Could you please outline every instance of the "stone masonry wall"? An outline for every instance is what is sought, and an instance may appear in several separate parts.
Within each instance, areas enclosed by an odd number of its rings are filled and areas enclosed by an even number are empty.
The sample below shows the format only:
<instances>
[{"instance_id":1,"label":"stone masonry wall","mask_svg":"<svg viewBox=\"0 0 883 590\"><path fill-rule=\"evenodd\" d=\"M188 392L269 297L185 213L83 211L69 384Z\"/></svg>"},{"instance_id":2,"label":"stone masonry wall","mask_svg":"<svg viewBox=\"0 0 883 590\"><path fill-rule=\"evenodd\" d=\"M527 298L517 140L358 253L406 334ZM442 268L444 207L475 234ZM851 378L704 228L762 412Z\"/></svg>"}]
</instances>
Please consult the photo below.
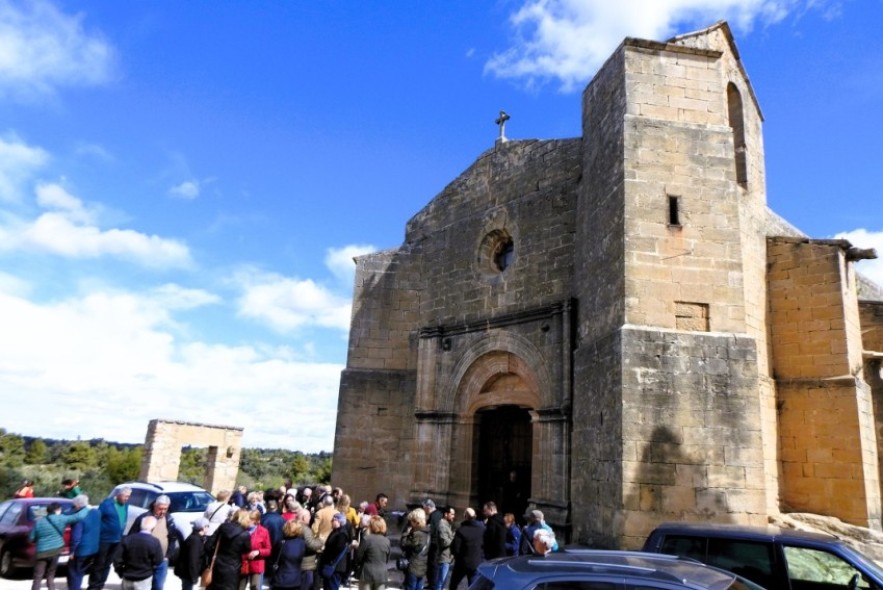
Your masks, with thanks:
<instances>
[{"instance_id":1,"label":"stone masonry wall","mask_svg":"<svg viewBox=\"0 0 883 590\"><path fill-rule=\"evenodd\" d=\"M242 428L209 425L176 421L150 420L145 440L145 446L139 479L147 482L176 481L178 476L182 446L209 447L208 467L203 486L213 494L221 490L230 490L234 489L238 472L241 449Z\"/></svg>"},{"instance_id":2,"label":"stone masonry wall","mask_svg":"<svg viewBox=\"0 0 883 590\"><path fill-rule=\"evenodd\" d=\"M578 183L580 144L576 139L550 141L511 141L499 144L485 154L409 222L405 242L415 248L419 243L421 280L419 328L457 324L549 304L569 297L572 277L575 194ZM508 236L513 242L513 256L510 266L503 272L495 266L492 253L494 236Z\"/></svg>"},{"instance_id":3,"label":"stone masonry wall","mask_svg":"<svg viewBox=\"0 0 883 590\"><path fill-rule=\"evenodd\" d=\"M678 37L672 41L682 46L721 52L715 63L720 76L703 77L701 71L681 82L686 97L697 96L708 101L707 114L725 113L725 125L730 127L729 140L721 145L729 170L727 176L730 181L725 192L703 191L705 197L728 200L736 205L738 211L739 249L741 253L741 273L731 273L727 278L734 286L742 282L742 304L729 307L726 313L744 316L744 332L756 340L758 353L758 392L767 494L766 503L769 514L778 512L778 485L777 426L775 386L769 370L771 353L768 345L766 275L766 242L771 218L782 221L766 207L764 151L762 127L763 117L728 27L712 27L712 29ZM740 152L746 163L746 183L735 182L735 162ZM735 146L734 126L742 128L745 143L743 149ZM737 97L742 108L736 113L729 101ZM769 235L780 235L793 229L784 227L773 230ZM710 125L723 125L724 121L708 119Z\"/></svg>"},{"instance_id":4,"label":"stone masonry wall","mask_svg":"<svg viewBox=\"0 0 883 590\"><path fill-rule=\"evenodd\" d=\"M726 122L725 83L717 52L693 52L687 49L661 51L627 46L626 57L627 112L625 130L625 224L626 246L625 271L626 323L675 329L678 307L700 304L709 308L707 326L712 331L745 333L745 317L739 208L732 152L733 135ZM677 198L680 211L677 225L671 221L669 198Z\"/></svg>"},{"instance_id":5,"label":"stone masonry wall","mask_svg":"<svg viewBox=\"0 0 883 590\"><path fill-rule=\"evenodd\" d=\"M854 276L845 258L844 244L838 241L814 241L798 238L772 238L769 242L769 303L774 365L778 391L782 503L790 509L832 515L854 524L880 529L880 492L878 470L879 461L870 386L863 379L859 315Z\"/></svg>"},{"instance_id":6,"label":"stone masonry wall","mask_svg":"<svg viewBox=\"0 0 883 590\"><path fill-rule=\"evenodd\" d=\"M630 328L623 329L623 408L622 412L623 452L623 545L627 548L639 548L649 531L660 522L671 520L706 520L747 524L765 524L767 519L762 443L756 390L757 378L756 343L751 337L728 334L710 334Z\"/></svg>"},{"instance_id":7,"label":"stone masonry wall","mask_svg":"<svg viewBox=\"0 0 883 590\"><path fill-rule=\"evenodd\" d=\"M859 301L860 322L862 333L863 350L883 353L883 301Z\"/></svg>"},{"instance_id":8,"label":"stone masonry wall","mask_svg":"<svg viewBox=\"0 0 883 590\"><path fill-rule=\"evenodd\" d=\"M413 410L416 387L415 371L346 369L342 374L339 399L332 481L333 485L342 487L354 498L373 500L376 494L382 492L389 496L391 509L401 509L408 500L407 493L411 485L411 454L414 432Z\"/></svg>"},{"instance_id":9,"label":"stone masonry wall","mask_svg":"<svg viewBox=\"0 0 883 590\"><path fill-rule=\"evenodd\" d=\"M574 397L572 445L572 474L571 485L573 542L601 548L620 548L620 540L624 526L622 509L624 504L622 480L624 468L622 436L623 422L622 409L622 347L620 331L615 331L606 338L593 342L591 346L582 346L574 353Z\"/></svg>"},{"instance_id":10,"label":"stone masonry wall","mask_svg":"<svg viewBox=\"0 0 883 590\"><path fill-rule=\"evenodd\" d=\"M420 286L414 258L404 251L390 250L357 258L352 317L348 350L347 366L351 368L376 368L386 370L396 370L415 369L416 344L413 340L413 331L418 322L418 314Z\"/></svg>"},{"instance_id":11,"label":"stone masonry wall","mask_svg":"<svg viewBox=\"0 0 883 590\"><path fill-rule=\"evenodd\" d=\"M625 97L624 74L624 50L621 46L607 61L583 93L583 180L579 190L573 290L579 303L573 369L572 470L571 487L573 540L600 546L616 547L622 527L620 512L622 503L621 386L621 355L619 327L623 324L624 286L623 182L626 173L623 158Z\"/></svg>"}]
</instances>

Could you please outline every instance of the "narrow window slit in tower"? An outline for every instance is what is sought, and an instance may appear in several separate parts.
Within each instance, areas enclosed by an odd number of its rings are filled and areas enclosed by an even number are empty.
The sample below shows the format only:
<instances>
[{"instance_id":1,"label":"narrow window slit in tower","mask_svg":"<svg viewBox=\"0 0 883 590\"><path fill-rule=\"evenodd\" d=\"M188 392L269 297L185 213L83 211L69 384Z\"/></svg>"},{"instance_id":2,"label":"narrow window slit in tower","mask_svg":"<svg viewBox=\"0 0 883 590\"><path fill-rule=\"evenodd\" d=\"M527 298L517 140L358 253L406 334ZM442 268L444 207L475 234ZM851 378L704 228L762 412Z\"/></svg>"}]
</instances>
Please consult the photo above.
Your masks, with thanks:
<instances>
[{"instance_id":1,"label":"narrow window slit in tower","mask_svg":"<svg viewBox=\"0 0 883 590\"><path fill-rule=\"evenodd\" d=\"M669 214L669 218L668 223L672 226L680 226L679 213L679 198L676 196L669 196L668 199Z\"/></svg>"}]
</instances>

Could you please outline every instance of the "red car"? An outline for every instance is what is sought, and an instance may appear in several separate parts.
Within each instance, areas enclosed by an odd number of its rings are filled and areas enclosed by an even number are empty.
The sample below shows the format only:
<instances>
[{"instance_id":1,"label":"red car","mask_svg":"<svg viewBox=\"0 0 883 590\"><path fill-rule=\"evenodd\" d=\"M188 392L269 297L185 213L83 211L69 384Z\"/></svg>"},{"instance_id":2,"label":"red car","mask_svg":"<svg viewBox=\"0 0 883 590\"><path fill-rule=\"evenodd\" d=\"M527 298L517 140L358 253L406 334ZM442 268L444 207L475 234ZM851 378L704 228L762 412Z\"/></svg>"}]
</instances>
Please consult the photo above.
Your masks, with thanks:
<instances>
[{"instance_id":1,"label":"red car","mask_svg":"<svg viewBox=\"0 0 883 590\"><path fill-rule=\"evenodd\" d=\"M35 556L35 544L28 538L37 518L45 516L48 505L54 502L60 504L63 513L69 510L74 506L71 500L62 498L18 498L0 502L0 576L7 578L15 574L18 569L33 568ZM66 563L69 553L69 540L70 530L68 526L65 531L65 545L58 563Z\"/></svg>"}]
</instances>

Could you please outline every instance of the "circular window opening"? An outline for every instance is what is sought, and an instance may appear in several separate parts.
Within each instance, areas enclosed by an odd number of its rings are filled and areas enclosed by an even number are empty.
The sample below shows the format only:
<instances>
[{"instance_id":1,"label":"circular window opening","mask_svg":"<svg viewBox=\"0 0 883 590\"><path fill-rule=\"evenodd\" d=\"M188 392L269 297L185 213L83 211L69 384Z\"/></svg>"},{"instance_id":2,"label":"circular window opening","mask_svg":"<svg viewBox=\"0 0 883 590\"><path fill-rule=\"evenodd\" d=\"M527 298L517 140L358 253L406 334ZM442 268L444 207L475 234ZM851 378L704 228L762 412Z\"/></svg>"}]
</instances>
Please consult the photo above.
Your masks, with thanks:
<instances>
[{"instance_id":1,"label":"circular window opening","mask_svg":"<svg viewBox=\"0 0 883 590\"><path fill-rule=\"evenodd\" d=\"M494 230L485 236L482 241L479 259L481 262L482 272L492 276L497 275L503 272L512 265L514 261L515 253L514 242L511 236L503 230Z\"/></svg>"},{"instance_id":2,"label":"circular window opening","mask_svg":"<svg viewBox=\"0 0 883 590\"><path fill-rule=\"evenodd\" d=\"M512 263L514 255L514 245L512 239L508 236L496 245L493 260L494 266L501 272L506 270Z\"/></svg>"}]
</instances>

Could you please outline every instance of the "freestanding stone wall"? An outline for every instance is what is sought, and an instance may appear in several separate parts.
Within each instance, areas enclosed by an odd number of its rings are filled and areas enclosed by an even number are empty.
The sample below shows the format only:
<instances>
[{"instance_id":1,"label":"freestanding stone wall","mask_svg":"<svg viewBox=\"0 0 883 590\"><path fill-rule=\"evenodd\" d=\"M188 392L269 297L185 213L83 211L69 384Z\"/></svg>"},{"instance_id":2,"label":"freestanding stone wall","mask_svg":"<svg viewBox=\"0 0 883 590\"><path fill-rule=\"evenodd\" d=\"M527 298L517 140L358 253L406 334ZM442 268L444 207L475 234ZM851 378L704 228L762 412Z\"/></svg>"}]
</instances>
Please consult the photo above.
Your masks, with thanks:
<instances>
[{"instance_id":1,"label":"freestanding stone wall","mask_svg":"<svg viewBox=\"0 0 883 590\"><path fill-rule=\"evenodd\" d=\"M147 482L172 481L177 480L180 464L181 450L183 446L208 447L208 467L203 486L213 494L221 490L232 490L235 486L241 452L242 428L173 421L155 420L150 421L145 441L145 446L139 479Z\"/></svg>"}]
</instances>

